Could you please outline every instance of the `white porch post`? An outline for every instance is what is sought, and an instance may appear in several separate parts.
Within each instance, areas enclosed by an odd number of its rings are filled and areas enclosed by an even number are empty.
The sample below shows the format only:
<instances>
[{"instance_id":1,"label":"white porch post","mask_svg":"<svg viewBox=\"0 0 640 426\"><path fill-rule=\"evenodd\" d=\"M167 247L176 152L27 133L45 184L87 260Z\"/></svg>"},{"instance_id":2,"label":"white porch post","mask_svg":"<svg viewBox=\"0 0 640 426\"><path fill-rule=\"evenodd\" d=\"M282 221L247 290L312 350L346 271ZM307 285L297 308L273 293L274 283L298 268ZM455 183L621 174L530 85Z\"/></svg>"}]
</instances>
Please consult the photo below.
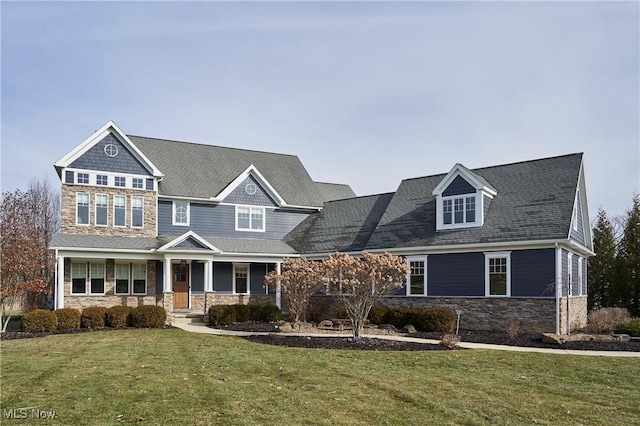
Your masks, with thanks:
<instances>
[{"instance_id":1,"label":"white porch post","mask_svg":"<svg viewBox=\"0 0 640 426\"><path fill-rule=\"evenodd\" d=\"M281 298L281 283L279 279L277 280L276 289L276 306L280 309L282 309ZM276 271L279 276L281 273L281 262L277 262L276 265Z\"/></svg>"},{"instance_id":2,"label":"white porch post","mask_svg":"<svg viewBox=\"0 0 640 426\"><path fill-rule=\"evenodd\" d=\"M165 257L163 267L164 271L163 278L163 293L171 292L172 290L171 279L171 259Z\"/></svg>"},{"instance_id":3,"label":"white porch post","mask_svg":"<svg viewBox=\"0 0 640 426\"><path fill-rule=\"evenodd\" d=\"M57 266L56 271L57 275L56 279L57 279L56 295L55 300L56 309L60 309L64 308L64 257L57 257Z\"/></svg>"},{"instance_id":4,"label":"white porch post","mask_svg":"<svg viewBox=\"0 0 640 426\"><path fill-rule=\"evenodd\" d=\"M204 291L207 292L212 292L213 290L213 261L211 260L207 260L205 264L205 274Z\"/></svg>"}]
</instances>

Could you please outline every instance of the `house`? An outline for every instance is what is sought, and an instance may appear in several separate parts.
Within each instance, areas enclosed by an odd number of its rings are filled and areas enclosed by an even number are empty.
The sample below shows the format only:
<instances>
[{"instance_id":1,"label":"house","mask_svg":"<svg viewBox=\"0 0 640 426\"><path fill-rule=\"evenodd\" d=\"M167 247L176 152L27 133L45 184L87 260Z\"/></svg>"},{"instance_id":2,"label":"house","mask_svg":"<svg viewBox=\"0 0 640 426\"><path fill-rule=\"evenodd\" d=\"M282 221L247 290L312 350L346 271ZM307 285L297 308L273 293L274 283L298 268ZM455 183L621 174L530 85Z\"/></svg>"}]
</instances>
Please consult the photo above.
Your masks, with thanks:
<instances>
[{"instance_id":1,"label":"house","mask_svg":"<svg viewBox=\"0 0 640 426\"><path fill-rule=\"evenodd\" d=\"M209 305L227 303L280 303L280 295L264 286L264 275L279 268L284 257L303 255L316 260L336 251L352 253L387 251L405 257L411 270L404 289L383 300L388 306L447 306L462 310L461 324L468 328L498 328L514 318L527 328L558 332L586 323L586 258L593 256L582 155L576 154L471 170L458 163L446 174L403 180L395 193L356 197L348 185L314 182L295 156L126 135L111 121L54 164L62 182L62 228L50 242L57 255L56 308L74 307L152 304L164 305L170 322L175 311L205 312Z\"/></svg>"}]
</instances>

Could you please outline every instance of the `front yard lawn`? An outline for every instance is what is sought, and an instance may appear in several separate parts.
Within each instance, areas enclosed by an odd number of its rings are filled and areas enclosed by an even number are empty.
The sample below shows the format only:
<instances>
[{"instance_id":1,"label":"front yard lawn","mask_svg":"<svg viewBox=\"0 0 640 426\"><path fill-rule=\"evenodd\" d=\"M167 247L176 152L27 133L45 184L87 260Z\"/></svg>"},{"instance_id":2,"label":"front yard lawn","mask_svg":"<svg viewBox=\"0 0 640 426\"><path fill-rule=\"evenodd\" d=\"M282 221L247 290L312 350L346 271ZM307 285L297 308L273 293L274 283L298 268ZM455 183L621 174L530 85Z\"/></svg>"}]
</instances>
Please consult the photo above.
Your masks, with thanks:
<instances>
[{"instance_id":1,"label":"front yard lawn","mask_svg":"<svg viewBox=\"0 0 640 426\"><path fill-rule=\"evenodd\" d=\"M238 338L195 334L175 329L129 330L61 335L1 342L1 404L2 424L119 424L123 423L204 425L219 424L585 424L640 424L640 359L609 358L470 350L458 351L392 352L350 351L286 348L255 344ZM54 420L37 420L29 410L27 420L6 420L7 412L25 407L57 413Z\"/></svg>"}]
</instances>

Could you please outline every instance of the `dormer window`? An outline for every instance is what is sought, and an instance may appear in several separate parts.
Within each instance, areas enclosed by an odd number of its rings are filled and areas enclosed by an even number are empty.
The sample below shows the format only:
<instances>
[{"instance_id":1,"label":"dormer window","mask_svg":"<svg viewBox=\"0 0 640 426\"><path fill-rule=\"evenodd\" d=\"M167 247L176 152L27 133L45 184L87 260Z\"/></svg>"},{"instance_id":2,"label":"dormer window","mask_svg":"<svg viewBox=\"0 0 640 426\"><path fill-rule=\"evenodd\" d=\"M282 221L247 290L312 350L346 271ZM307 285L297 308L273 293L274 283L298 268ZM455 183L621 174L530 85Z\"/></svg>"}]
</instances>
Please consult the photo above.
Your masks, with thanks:
<instances>
[{"instance_id":1,"label":"dormer window","mask_svg":"<svg viewBox=\"0 0 640 426\"><path fill-rule=\"evenodd\" d=\"M444 230L482 226L484 222L484 213L491 199L497 194L496 190L481 177L473 173L460 164L456 164L440 183L432 192L436 197L436 230Z\"/></svg>"}]
</instances>

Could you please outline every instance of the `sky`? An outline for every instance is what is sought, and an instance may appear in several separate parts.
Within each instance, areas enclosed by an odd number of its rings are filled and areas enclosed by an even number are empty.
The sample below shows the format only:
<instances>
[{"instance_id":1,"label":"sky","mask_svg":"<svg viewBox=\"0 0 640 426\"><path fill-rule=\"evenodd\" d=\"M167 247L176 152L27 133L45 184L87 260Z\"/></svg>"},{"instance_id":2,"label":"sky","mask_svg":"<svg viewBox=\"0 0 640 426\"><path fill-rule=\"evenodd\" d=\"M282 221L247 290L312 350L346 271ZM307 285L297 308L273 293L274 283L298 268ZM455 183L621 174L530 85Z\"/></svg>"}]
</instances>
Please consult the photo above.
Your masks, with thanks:
<instances>
[{"instance_id":1,"label":"sky","mask_svg":"<svg viewBox=\"0 0 640 426\"><path fill-rule=\"evenodd\" d=\"M640 3L634 2L85 2L1 2L1 191L25 189L34 178L60 183L52 165L111 119L127 134L298 155L315 181L348 183L359 196L394 191L402 179L446 173L458 162L470 169L579 152L583 152L591 220L602 206L610 216L623 215L640 189Z\"/></svg>"}]
</instances>

